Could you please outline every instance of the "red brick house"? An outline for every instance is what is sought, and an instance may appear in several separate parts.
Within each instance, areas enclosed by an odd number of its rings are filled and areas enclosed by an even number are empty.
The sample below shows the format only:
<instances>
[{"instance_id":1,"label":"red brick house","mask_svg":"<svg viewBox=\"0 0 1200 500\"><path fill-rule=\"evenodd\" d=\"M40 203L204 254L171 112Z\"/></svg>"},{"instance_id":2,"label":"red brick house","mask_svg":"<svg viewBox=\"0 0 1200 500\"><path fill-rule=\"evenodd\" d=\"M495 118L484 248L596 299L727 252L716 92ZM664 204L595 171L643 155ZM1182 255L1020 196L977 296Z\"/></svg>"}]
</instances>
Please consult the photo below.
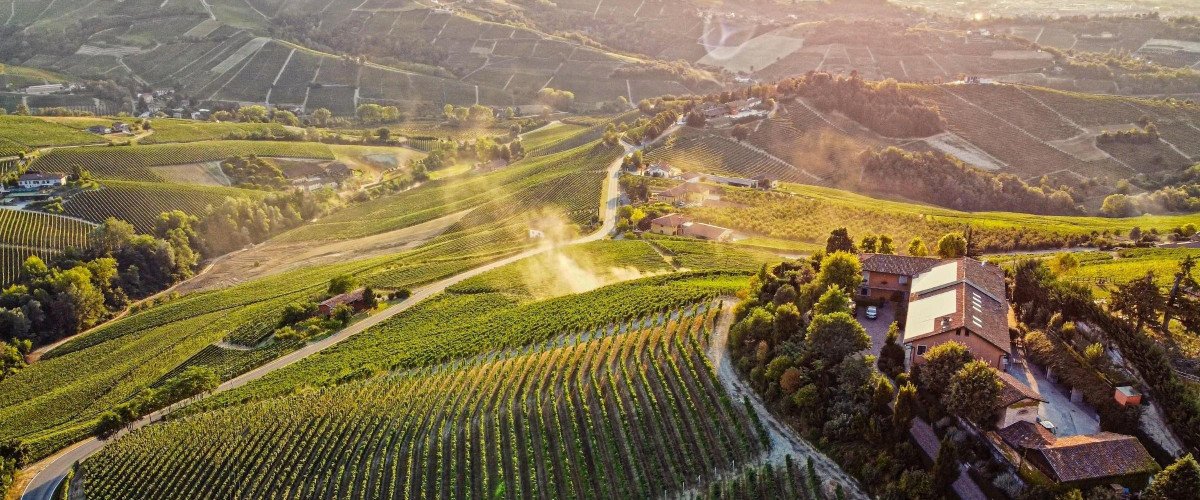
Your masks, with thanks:
<instances>
[{"instance_id":1,"label":"red brick house","mask_svg":"<svg viewBox=\"0 0 1200 500\"><path fill-rule=\"evenodd\" d=\"M919 257L885 254L860 254L859 258L862 264L863 278L858 294L861 297L882 300L892 300L907 301L911 286L911 279L915 276L930 269L941 261L936 258Z\"/></svg>"},{"instance_id":2,"label":"red brick house","mask_svg":"<svg viewBox=\"0 0 1200 500\"><path fill-rule=\"evenodd\" d=\"M1003 272L998 268L967 257L945 261L915 276L911 282L903 343L906 349L910 366L924 362L924 355L931 348L942 343L954 341L965 345L976 358L984 361L1000 371L1004 371L1011 353L1011 342L1008 330L1008 309Z\"/></svg>"}]
</instances>

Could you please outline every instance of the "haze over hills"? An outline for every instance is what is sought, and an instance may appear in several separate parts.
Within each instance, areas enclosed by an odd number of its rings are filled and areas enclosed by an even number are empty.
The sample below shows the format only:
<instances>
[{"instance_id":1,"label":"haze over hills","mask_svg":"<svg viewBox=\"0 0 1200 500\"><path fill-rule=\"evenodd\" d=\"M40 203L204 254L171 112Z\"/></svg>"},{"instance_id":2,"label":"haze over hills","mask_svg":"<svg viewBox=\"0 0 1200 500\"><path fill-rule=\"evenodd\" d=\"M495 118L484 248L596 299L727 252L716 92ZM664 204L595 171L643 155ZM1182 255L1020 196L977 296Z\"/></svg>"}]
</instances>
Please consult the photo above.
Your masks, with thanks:
<instances>
[{"instance_id":1,"label":"haze over hills","mask_svg":"<svg viewBox=\"0 0 1200 500\"><path fill-rule=\"evenodd\" d=\"M407 0L0 0L0 486L9 498L887 498L1191 498L1200 467L1200 281L1200 28L1193 5L1166 1L1053 6L1016 2L590 0L431 2Z\"/></svg>"}]
</instances>

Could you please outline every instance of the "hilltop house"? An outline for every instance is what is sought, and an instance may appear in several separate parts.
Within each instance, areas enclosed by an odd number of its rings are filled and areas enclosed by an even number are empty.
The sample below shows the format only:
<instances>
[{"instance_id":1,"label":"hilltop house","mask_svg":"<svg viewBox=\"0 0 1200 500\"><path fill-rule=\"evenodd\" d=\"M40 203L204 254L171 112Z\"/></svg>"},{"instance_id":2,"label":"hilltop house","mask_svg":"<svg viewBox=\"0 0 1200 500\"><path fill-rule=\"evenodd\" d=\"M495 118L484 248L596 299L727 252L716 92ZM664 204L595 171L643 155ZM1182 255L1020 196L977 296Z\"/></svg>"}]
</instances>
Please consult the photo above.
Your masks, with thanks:
<instances>
[{"instance_id":1,"label":"hilltop house","mask_svg":"<svg viewBox=\"0 0 1200 500\"><path fill-rule=\"evenodd\" d=\"M706 201L713 200L719 200L721 196L713 194L712 189L708 186L694 182L685 182L662 191L654 195L656 199L665 202L679 205L696 204L702 204Z\"/></svg>"},{"instance_id":2,"label":"hilltop house","mask_svg":"<svg viewBox=\"0 0 1200 500\"><path fill-rule=\"evenodd\" d=\"M61 186L66 184L67 177L65 174L57 173L33 172L32 171L20 176L17 183L20 188L29 189L37 189L47 187Z\"/></svg>"},{"instance_id":3,"label":"hilltop house","mask_svg":"<svg viewBox=\"0 0 1200 500\"><path fill-rule=\"evenodd\" d=\"M664 178L672 178L677 176L680 172L678 169L673 167L668 164L661 162L655 162L645 169L644 175L649 177Z\"/></svg>"},{"instance_id":4,"label":"hilltop house","mask_svg":"<svg viewBox=\"0 0 1200 500\"><path fill-rule=\"evenodd\" d=\"M944 342L955 341L967 346L973 356L1000 370L1006 368L1011 352L1011 341L1008 329L1008 308L1003 273L1000 269L969 258L959 258L940 263L917 275L912 280L903 341L910 366L923 363L925 353L931 348Z\"/></svg>"}]
</instances>

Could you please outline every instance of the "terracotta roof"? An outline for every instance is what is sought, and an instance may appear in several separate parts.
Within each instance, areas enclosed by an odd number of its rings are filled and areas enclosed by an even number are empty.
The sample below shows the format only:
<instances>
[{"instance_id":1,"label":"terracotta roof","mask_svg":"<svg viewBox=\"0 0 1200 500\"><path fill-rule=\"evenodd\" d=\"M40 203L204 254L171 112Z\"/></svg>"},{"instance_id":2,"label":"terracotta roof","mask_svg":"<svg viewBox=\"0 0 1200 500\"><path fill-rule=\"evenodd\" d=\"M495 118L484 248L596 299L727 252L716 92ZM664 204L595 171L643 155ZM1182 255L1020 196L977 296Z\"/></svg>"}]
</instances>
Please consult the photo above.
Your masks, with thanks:
<instances>
[{"instance_id":1,"label":"terracotta roof","mask_svg":"<svg viewBox=\"0 0 1200 500\"><path fill-rule=\"evenodd\" d=\"M359 289L353 291L334 296L322 302L318 305L333 308L339 305L361 301L364 295L365 289Z\"/></svg>"},{"instance_id":2,"label":"terracotta roof","mask_svg":"<svg viewBox=\"0 0 1200 500\"><path fill-rule=\"evenodd\" d=\"M1104 432L1096 434L1058 438L1052 445L1039 449L1052 474L1060 482L1074 482L1152 472L1158 469L1157 465L1143 445L1133 436Z\"/></svg>"},{"instance_id":3,"label":"terracotta roof","mask_svg":"<svg viewBox=\"0 0 1200 500\"><path fill-rule=\"evenodd\" d=\"M33 172L29 172L18 177L18 181L60 180L67 178L66 174L57 173Z\"/></svg>"},{"instance_id":4,"label":"terracotta roof","mask_svg":"<svg viewBox=\"0 0 1200 500\"><path fill-rule=\"evenodd\" d=\"M1049 430L1037 423L1021 420L997 431L998 435L1010 446L1017 450L1041 448L1054 444L1056 438Z\"/></svg>"},{"instance_id":5,"label":"terracotta roof","mask_svg":"<svg viewBox=\"0 0 1200 500\"><path fill-rule=\"evenodd\" d=\"M708 194L712 191L709 187L696 183L684 182L680 184L665 190L657 194L661 197L669 197L673 198L683 196L687 194Z\"/></svg>"},{"instance_id":6,"label":"terracotta roof","mask_svg":"<svg viewBox=\"0 0 1200 500\"><path fill-rule=\"evenodd\" d=\"M1026 384L1018 380L1008 373L996 370L1003 387L996 406L998 408L1005 408L1025 400L1046 401L1041 398L1039 393Z\"/></svg>"},{"instance_id":7,"label":"terracotta roof","mask_svg":"<svg viewBox=\"0 0 1200 500\"><path fill-rule=\"evenodd\" d=\"M686 223L691 222L689 218L681 214L673 213L653 219L651 222L652 225L657 225L676 228Z\"/></svg>"},{"instance_id":8,"label":"terracotta roof","mask_svg":"<svg viewBox=\"0 0 1200 500\"><path fill-rule=\"evenodd\" d=\"M998 269L967 257L936 265L914 279L904 338L905 342L963 327L1007 353L1011 353L1011 342L1008 330L1008 305L1004 290L1003 278ZM954 293L952 308L945 294ZM934 303L934 308L925 306Z\"/></svg>"},{"instance_id":9,"label":"terracotta roof","mask_svg":"<svg viewBox=\"0 0 1200 500\"><path fill-rule=\"evenodd\" d=\"M700 238L711 240L719 240L731 235L732 231L726 228L702 223L688 223L684 225L682 233L685 236Z\"/></svg>"},{"instance_id":10,"label":"terracotta roof","mask_svg":"<svg viewBox=\"0 0 1200 500\"><path fill-rule=\"evenodd\" d=\"M939 263L940 259L934 258L909 256L885 254L865 253L867 254L858 254L864 271L910 276L915 275L928 270Z\"/></svg>"}]
</instances>

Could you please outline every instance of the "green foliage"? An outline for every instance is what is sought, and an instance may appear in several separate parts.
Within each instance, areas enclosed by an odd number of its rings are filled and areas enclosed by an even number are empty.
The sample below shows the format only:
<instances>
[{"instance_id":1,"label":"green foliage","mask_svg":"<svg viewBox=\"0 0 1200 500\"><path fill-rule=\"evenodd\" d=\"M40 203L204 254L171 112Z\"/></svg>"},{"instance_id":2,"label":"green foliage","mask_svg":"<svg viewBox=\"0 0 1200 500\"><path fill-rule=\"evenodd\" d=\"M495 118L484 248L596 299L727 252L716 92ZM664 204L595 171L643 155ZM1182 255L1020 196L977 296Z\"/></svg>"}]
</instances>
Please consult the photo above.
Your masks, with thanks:
<instances>
[{"instance_id":1,"label":"green foliage","mask_svg":"<svg viewBox=\"0 0 1200 500\"><path fill-rule=\"evenodd\" d=\"M1142 498L1153 500L1184 499L1188 498L1195 499L1200 492L1200 463L1189 453L1155 475L1150 486L1142 494Z\"/></svg>"},{"instance_id":2,"label":"green foliage","mask_svg":"<svg viewBox=\"0 0 1200 500\"><path fill-rule=\"evenodd\" d=\"M985 362L980 360L974 360L967 363L954 374L950 382L949 390L946 394L944 403L949 411L981 426L986 426L994 415L995 405L1003 386L995 370Z\"/></svg>"},{"instance_id":3,"label":"green foliage","mask_svg":"<svg viewBox=\"0 0 1200 500\"><path fill-rule=\"evenodd\" d=\"M955 374L968 363L972 361L973 357L967 347L960 343L953 341L948 341L932 347L924 355L925 363L921 366L919 380L924 389L939 397L947 393Z\"/></svg>"},{"instance_id":4,"label":"green foliage","mask_svg":"<svg viewBox=\"0 0 1200 500\"><path fill-rule=\"evenodd\" d=\"M818 358L823 360L829 366L840 363L845 357L862 350L870 348L870 337L862 326L851 316L846 311L814 316L808 327L806 342L809 351Z\"/></svg>"},{"instance_id":5,"label":"green foliage","mask_svg":"<svg viewBox=\"0 0 1200 500\"><path fill-rule=\"evenodd\" d=\"M287 180L281 170L277 167L255 156L251 155L245 157L235 156L221 162L221 169L237 186L254 189L262 189L266 190L281 189L287 186Z\"/></svg>"},{"instance_id":6,"label":"green foliage","mask_svg":"<svg viewBox=\"0 0 1200 500\"><path fill-rule=\"evenodd\" d=\"M939 257L947 259L952 258L956 258L966 256L968 248L966 238L960 233L948 233L938 240L936 251Z\"/></svg>"}]
</instances>

